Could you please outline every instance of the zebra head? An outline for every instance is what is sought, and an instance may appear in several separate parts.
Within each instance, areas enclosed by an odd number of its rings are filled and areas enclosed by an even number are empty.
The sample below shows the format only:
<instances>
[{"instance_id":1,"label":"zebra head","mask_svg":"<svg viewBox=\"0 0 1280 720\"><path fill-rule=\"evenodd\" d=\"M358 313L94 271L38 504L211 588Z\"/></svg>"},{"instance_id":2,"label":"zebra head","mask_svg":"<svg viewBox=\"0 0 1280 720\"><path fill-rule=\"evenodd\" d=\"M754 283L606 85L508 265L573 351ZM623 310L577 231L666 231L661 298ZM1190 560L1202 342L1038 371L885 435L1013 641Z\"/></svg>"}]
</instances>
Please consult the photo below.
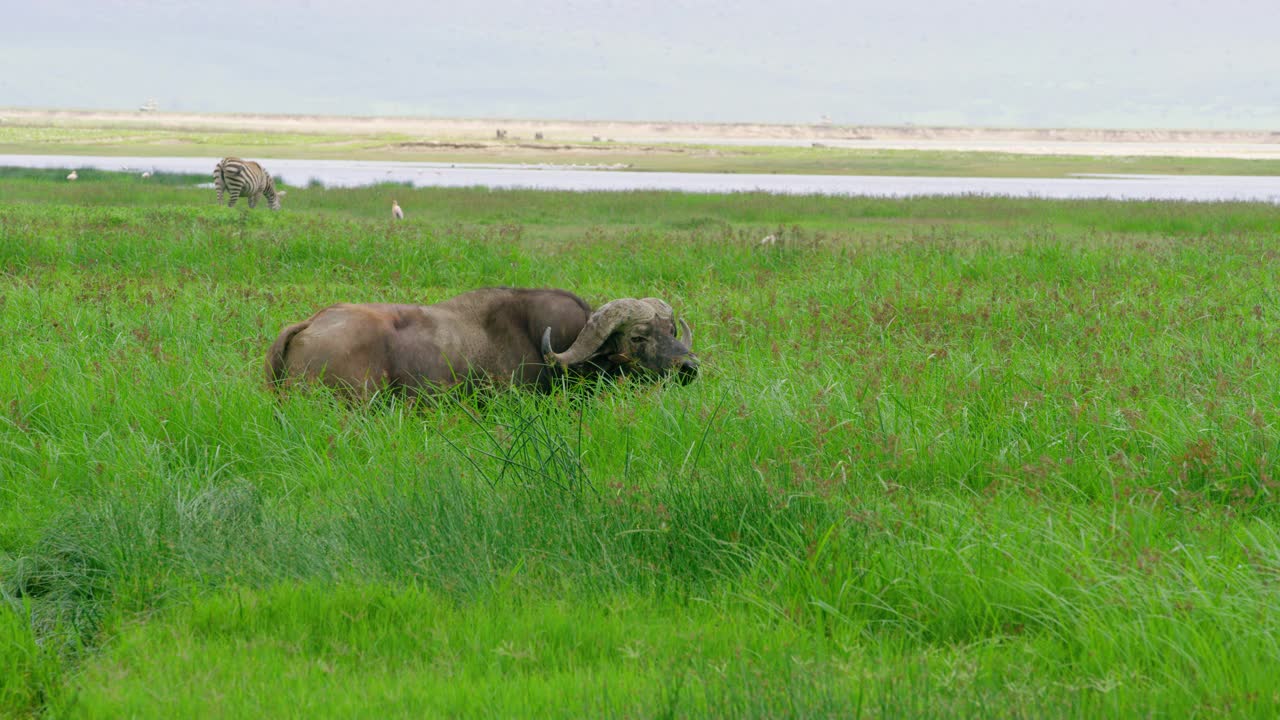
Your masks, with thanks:
<instances>
[{"instance_id":1,"label":"zebra head","mask_svg":"<svg viewBox=\"0 0 1280 720\"><path fill-rule=\"evenodd\" d=\"M269 177L267 182L267 186L264 192L268 200L269 206L272 211L279 211L281 208L281 201L288 191L277 191L275 188L274 180Z\"/></svg>"}]
</instances>

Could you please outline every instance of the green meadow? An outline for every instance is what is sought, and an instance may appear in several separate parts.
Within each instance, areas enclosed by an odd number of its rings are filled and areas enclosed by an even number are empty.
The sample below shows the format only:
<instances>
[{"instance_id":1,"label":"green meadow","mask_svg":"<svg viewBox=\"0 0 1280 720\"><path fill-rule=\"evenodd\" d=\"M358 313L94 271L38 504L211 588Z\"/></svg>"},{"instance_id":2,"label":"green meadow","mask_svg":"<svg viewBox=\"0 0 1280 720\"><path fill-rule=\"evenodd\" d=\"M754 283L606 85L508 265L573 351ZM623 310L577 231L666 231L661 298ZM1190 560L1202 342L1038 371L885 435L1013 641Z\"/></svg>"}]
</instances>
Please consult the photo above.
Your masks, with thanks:
<instances>
[{"instance_id":1,"label":"green meadow","mask_svg":"<svg viewBox=\"0 0 1280 720\"><path fill-rule=\"evenodd\" d=\"M439 189L290 187L281 213L216 206L207 178L84 173L72 184L62 171L0 171L0 717L675 717L1272 717L1280 712L1280 407L1280 206L966 198L885 199ZM617 297L662 296L693 326L703 372L690 386L625 382L536 394L498 390L411 408L393 397L354 408L319 390L276 397L264 387L263 354L280 329L335 301L432 302L479 286L563 286L597 305ZM409 217L389 221L392 197Z\"/></svg>"}]
</instances>

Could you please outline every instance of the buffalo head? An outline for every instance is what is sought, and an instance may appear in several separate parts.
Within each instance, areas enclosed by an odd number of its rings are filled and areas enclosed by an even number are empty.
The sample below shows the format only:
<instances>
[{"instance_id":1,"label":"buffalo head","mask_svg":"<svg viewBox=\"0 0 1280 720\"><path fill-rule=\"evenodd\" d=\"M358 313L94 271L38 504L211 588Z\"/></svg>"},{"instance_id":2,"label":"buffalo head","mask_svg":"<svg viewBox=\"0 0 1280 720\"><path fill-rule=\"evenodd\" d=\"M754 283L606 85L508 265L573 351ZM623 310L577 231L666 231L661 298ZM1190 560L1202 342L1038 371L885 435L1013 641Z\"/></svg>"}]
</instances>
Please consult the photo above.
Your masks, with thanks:
<instances>
[{"instance_id":1,"label":"buffalo head","mask_svg":"<svg viewBox=\"0 0 1280 720\"><path fill-rule=\"evenodd\" d=\"M693 333L682 317L677 328L672 307L658 298L624 298L608 302L592 313L571 346L562 353L553 352L551 341L551 327L545 329L540 347L547 366L571 371L590 365L624 373L637 373L661 376L677 371L681 383L688 383L696 377L699 363L691 350Z\"/></svg>"}]
</instances>

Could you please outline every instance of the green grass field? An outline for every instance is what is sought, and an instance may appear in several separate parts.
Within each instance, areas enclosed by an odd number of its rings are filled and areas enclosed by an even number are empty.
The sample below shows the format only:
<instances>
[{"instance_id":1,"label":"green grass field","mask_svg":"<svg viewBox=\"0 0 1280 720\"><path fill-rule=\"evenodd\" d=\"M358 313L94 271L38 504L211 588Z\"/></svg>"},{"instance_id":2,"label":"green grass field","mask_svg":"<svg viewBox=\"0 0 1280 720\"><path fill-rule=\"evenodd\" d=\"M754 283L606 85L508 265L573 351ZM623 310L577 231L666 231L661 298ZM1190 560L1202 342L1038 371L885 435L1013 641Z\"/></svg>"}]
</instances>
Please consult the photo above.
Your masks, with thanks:
<instances>
[{"instance_id":1,"label":"green grass field","mask_svg":"<svg viewBox=\"0 0 1280 720\"><path fill-rule=\"evenodd\" d=\"M241 154L259 158L341 159L465 163L623 164L633 171L1000 177L1065 177L1079 173L1239 175L1280 176L1280 160L1223 158L1068 156L962 151L853 149L834 147L755 147L682 143L493 141L455 138L426 138L400 134L331 134L122 127L72 127L14 124L0 126L0 154L64 154L68 155L218 157Z\"/></svg>"},{"instance_id":2,"label":"green grass field","mask_svg":"<svg viewBox=\"0 0 1280 720\"><path fill-rule=\"evenodd\" d=\"M282 212L228 210L184 179L85 174L73 185L57 170L0 175L0 716L95 717L1270 717L1280 712L1280 471L1280 325L1280 207L1258 204L1133 203L962 198L897 200L652 193L560 193L385 187L344 190L291 188ZM662 296L692 323L704 372L691 386L608 386L591 395L503 393L422 407L349 408L323 392L297 392L281 403L264 389L261 358L280 327L334 301L430 301L490 284L569 287L595 305L619 296ZM388 221L391 196L406 208L408 221Z\"/></svg>"}]
</instances>

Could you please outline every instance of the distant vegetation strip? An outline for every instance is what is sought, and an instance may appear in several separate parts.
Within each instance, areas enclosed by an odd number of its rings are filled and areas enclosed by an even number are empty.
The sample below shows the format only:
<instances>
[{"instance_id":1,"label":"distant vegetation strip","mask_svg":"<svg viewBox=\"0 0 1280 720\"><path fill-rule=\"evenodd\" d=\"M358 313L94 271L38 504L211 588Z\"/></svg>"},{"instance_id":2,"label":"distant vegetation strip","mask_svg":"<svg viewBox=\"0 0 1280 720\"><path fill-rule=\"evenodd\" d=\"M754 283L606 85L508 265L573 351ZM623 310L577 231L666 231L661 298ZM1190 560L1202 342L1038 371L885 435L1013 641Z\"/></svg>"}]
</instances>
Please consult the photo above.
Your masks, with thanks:
<instances>
[{"instance_id":1,"label":"distant vegetation strip","mask_svg":"<svg viewBox=\"0 0 1280 720\"><path fill-rule=\"evenodd\" d=\"M454 138L420 137L402 134L323 134L202 130L39 127L0 124L0 154L61 154L222 157L228 155L291 158L552 164L610 164L641 171L1003 177L1064 177L1077 173L1196 174L1280 176L1280 160L1266 159L1044 155L967 151L852 149L822 146L806 147L751 147L702 144L615 142L603 137L599 142L520 138L458 141Z\"/></svg>"}]
</instances>

